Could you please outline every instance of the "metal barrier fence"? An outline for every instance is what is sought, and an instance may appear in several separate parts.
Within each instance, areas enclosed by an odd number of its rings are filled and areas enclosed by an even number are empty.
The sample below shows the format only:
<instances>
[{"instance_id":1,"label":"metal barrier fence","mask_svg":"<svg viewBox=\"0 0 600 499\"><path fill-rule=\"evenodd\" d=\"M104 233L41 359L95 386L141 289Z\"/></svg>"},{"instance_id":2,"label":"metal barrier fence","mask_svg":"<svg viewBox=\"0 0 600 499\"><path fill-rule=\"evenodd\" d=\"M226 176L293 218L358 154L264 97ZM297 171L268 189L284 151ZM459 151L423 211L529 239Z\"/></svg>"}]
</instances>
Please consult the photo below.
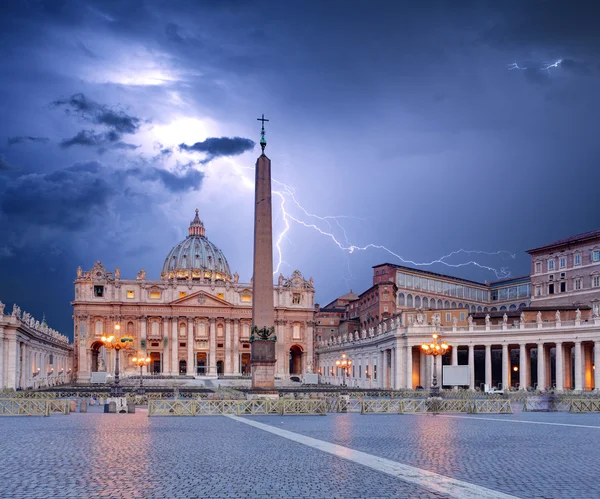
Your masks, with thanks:
<instances>
[{"instance_id":1,"label":"metal barrier fence","mask_svg":"<svg viewBox=\"0 0 600 499\"><path fill-rule=\"evenodd\" d=\"M577 413L590 412L600 412L600 399L572 399L569 410L571 412Z\"/></svg>"},{"instance_id":2,"label":"metal barrier fence","mask_svg":"<svg viewBox=\"0 0 600 499\"><path fill-rule=\"evenodd\" d=\"M258 399L252 400L149 400L148 407L148 416L188 416L233 415L289 415L293 414L300 415L327 415L327 405L325 400Z\"/></svg>"},{"instance_id":3,"label":"metal barrier fence","mask_svg":"<svg viewBox=\"0 0 600 499\"><path fill-rule=\"evenodd\" d=\"M67 415L70 414L70 400L61 400L29 398L18 398L12 399L4 398L0 398L0 416L49 416L54 413L59 413Z\"/></svg>"},{"instance_id":4,"label":"metal barrier fence","mask_svg":"<svg viewBox=\"0 0 600 499\"><path fill-rule=\"evenodd\" d=\"M523 407L523 411L528 412L571 412L575 413L590 412L600 412L600 398L583 398L547 397L545 398L529 398L525 400Z\"/></svg>"}]
</instances>

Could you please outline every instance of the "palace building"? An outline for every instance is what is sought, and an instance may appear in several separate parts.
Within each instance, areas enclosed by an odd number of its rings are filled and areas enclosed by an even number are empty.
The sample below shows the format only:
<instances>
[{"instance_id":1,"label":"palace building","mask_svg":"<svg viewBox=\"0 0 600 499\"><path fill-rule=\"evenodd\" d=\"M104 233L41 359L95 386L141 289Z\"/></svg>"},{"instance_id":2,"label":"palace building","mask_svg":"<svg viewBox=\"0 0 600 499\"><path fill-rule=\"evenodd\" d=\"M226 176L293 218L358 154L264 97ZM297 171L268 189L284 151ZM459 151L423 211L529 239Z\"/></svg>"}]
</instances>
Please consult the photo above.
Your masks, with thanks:
<instances>
[{"instance_id":1,"label":"palace building","mask_svg":"<svg viewBox=\"0 0 600 499\"><path fill-rule=\"evenodd\" d=\"M470 378L464 388L497 387L519 389L600 390L600 342L600 229L566 238L528 251L531 256L531 275L487 283L481 283L447 275L386 263L373 267L373 286L360 295L350 293L315 311L315 349L321 382L337 384L346 382L359 387L406 389L429 386L432 379L432 359L421 350L420 345L431 340L432 333L439 332L451 347L437 365L438 379L442 379L442 364L470 366ZM343 374L335 365L343 353L353 361L351 372Z\"/></svg>"},{"instance_id":2,"label":"palace building","mask_svg":"<svg viewBox=\"0 0 600 499\"><path fill-rule=\"evenodd\" d=\"M141 350L152 359L148 372L167 375L212 376L241 376L250 374L250 339L252 320L252 283L241 283L237 272L232 275L229 264L223 252L206 237L204 225L197 213L190 224L188 237L173 247L166 257L159 280L148 280L143 269L132 279L121 278L119 268L110 273L99 261L88 272L78 268L75 283L74 318L75 368L78 382L89 382L91 373L101 371L114 372L114 351L105 351L100 339L104 333L112 333L116 324L120 324L121 330L134 338L135 349L121 353L120 370L132 374L136 372L131 360ZM312 278L306 281L298 270L288 278L281 275L273 289L275 311L276 357L276 376L280 378L302 374L312 368L313 344L314 287Z\"/></svg>"}]
</instances>

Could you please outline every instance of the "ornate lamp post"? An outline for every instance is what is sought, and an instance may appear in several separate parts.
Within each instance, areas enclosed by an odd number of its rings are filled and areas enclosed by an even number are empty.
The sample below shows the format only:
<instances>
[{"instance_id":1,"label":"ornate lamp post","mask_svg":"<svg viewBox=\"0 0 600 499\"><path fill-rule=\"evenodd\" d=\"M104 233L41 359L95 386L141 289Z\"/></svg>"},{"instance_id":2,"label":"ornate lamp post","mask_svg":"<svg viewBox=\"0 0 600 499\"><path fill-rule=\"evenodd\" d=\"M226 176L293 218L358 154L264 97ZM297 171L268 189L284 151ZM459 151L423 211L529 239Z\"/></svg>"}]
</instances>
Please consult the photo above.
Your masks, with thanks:
<instances>
[{"instance_id":1,"label":"ornate lamp post","mask_svg":"<svg viewBox=\"0 0 600 499\"><path fill-rule=\"evenodd\" d=\"M432 342L428 344L424 343L421 346L422 351L427 355L433 356L433 377L430 392L434 394L439 394L440 388L437 383L437 365L436 361L438 355L444 355L447 351L449 349L449 345L444 342L442 342L440 337L437 333L433 333L432 338Z\"/></svg>"},{"instance_id":2,"label":"ornate lamp post","mask_svg":"<svg viewBox=\"0 0 600 499\"><path fill-rule=\"evenodd\" d=\"M142 370L143 366L148 366L151 360L151 357L144 357L143 353L141 352L139 353L143 354L138 357L133 357L132 362L140 368L140 385L137 391L138 395L143 395L145 392L143 388Z\"/></svg>"},{"instance_id":3,"label":"ornate lamp post","mask_svg":"<svg viewBox=\"0 0 600 499\"><path fill-rule=\"evenodd\" d=\"M114 327L115 331L114 334L107 337L105 336L100 337L104 347L110 350L115 350L115 378L114 382L111 386L110 393L110 397L123 397L124 395L123 391L119 384L119 350L127 350L132 348L134 340L132 336L128 335L119 336L120 326L117 322Z\"/></svg>"},{"instance_id":4,"label":"ornate lamp post","mask_svg":"<svg viewBox=\"0 0 600 499\"><path fill-rule=\"evenodd\" d=\"M352 361L346 358L346 354L342 354L342 358L335 361L335 363L337 367L342 369L343 379L343 381L342 386L346 386L345 378L347 373L347 370L351 367L352 363Z\"/></svg>"}]
</instances>

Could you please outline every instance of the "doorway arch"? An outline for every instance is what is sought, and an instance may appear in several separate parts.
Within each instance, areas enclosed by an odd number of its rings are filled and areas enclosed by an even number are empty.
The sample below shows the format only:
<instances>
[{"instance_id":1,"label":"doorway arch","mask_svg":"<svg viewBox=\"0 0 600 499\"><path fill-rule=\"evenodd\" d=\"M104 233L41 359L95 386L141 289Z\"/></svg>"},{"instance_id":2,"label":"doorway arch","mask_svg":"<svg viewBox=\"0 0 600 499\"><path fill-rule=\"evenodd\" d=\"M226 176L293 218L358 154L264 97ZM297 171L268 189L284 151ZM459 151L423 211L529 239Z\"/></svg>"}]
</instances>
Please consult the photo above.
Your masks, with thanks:
<instances>
[{"instance_id":1,"label":"doorway arch","mask_svg":"<svg viewBox=\"0 0 600 499\"><path fill-rule=\"evenodd\" d=\"M224 374L224 364L222 360L218 360L220 361L217 361L217 374L220 375Z\"/></svg>"},{"instance_id":2,"label":"doorway arch","mask_svg":"<svg viewBox=\"0 0 600 499\"><path fill-rule=\"evenodd\" d=\"M179 374L181 375L185 375L187 372L187 361L185 360L180 360L179 363Z\"/></svg>"},{"instance_id":3,"label":"doorway arch","mask_svg":"<svg viewBox=\"0 0 600 499\"><path fill-rule=\"evenodd\" d=\"M301 346L297 345L293 345L290 349L289 356L289 371L290 375L295 374L302 374L302 364L303 350Z\"/></svg>"},{"instance_id":4,"label":"doorway arch","mask_svg":"<svg viewBox=\"0 0 600 499\"><path fill-rule=\"evenodd\" d=\"M94 342L91 346L91 359L90 372L98 372L99 364L99 359L105 357L104 352L105 352L105 348L102 342ZM104 367L106 371L106 364Z\"/></svg>"}]
</instances>

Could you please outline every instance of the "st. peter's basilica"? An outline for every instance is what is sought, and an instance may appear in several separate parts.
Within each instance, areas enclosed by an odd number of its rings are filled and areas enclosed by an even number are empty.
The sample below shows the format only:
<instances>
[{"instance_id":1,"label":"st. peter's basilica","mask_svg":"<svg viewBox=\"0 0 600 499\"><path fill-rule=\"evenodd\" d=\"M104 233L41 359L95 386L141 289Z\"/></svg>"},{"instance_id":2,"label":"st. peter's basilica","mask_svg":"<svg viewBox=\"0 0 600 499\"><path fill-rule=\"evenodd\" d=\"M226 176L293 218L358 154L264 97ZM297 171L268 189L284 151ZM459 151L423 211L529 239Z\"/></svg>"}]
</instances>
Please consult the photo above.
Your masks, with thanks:
<instances>
[{"instance_id":1,"label":"st. peter's basilica","mask_svg":"<svg viewBox=\"0 0 600 499\"><path fill-rule=\"evenodd\" d=\"M135 373L135 368L131 360L140 350L152 359L148 369L150 373L169 375L218 376L239 376L250 373L250 335L252 320L252 283L240 283L237 272L232 275L225 254L205 236L205 227L197 214L190 224L188 237L173 247L164 261L160 280L147 280L145 270L141 270L135 279L121 278L119 268L110 273L99 260L89 272L78 268L75 282L74 319L75 361L77 381L89 382L92 371L114 372L114 352L105 350L100 339L103 334L112 333L116 324L120 324L123 331L134 338L135 347L121 358L121 371ZM311 370L313 359L313 336L314 288L312 278L307 281L298 270L287 279L280 275L273 289L277 343L276 375L281 378Z\"/></svg>"}]
</instances>

